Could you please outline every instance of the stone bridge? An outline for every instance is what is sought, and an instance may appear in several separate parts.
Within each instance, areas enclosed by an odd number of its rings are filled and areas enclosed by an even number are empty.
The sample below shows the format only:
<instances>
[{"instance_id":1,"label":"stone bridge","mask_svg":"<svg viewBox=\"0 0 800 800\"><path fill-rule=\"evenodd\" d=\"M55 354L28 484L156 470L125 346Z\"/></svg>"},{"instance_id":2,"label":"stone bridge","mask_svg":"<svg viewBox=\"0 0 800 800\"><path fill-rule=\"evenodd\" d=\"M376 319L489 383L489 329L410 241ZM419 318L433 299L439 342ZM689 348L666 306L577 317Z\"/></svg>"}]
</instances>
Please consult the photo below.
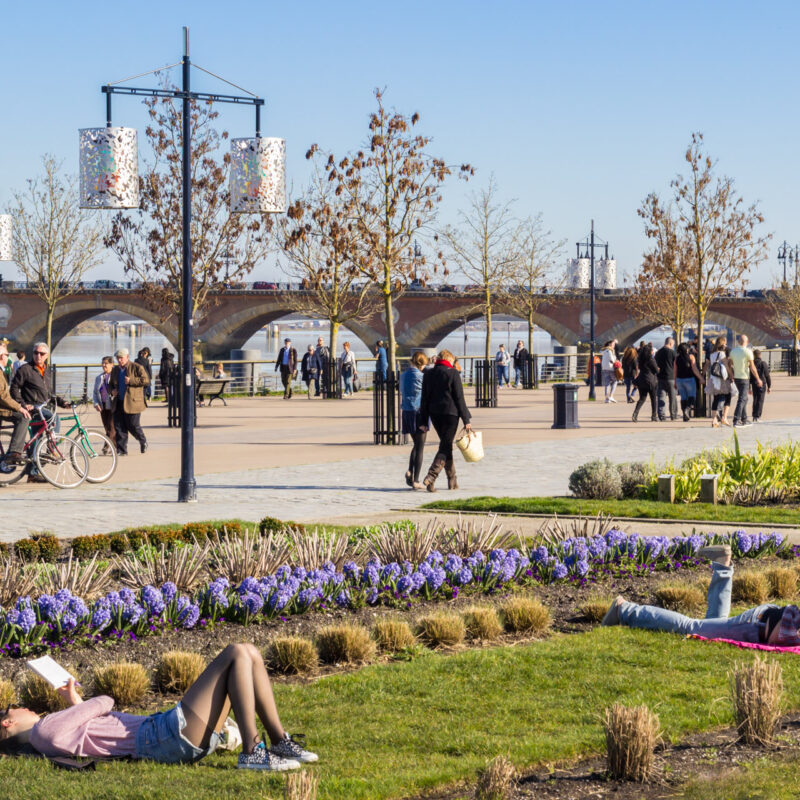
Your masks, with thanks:
<instances>
[{"instance_id":1,"label":"stone bridge","mask_svg":"<svg viewBox=\"0 0 800 800\"><path fill-rule=\"evenodd\" d=\"M230 290L218 295L195 323L196 336L207 359L228 358L231 350L241 348L248 339L266 324L298 311L298 301L304 293L298 290ZM406 353L417 347L434 348L449 334L465 322L482 317L477 294L464 292L414 291L401 296L395 304L395 330L401 352ZM53 347L83 321L113 309L147 321L177 347L179 325L175 318L162 319L147 303L140 290L108 290L86 289L64 299L57 305L53 326ZM721 298L712 305L706 320L748 335L754 344L767 345L787 341L787 335L773 325L769 304L762 298ZM31 290L0 290L0 336L9 339L13 346L29 350L34 342L44 338L46 314L43 302ZM544 296L535 322L561 344L570 345L589 340L589 293ZM623 293L597 295L595 307L596 338L600 342L616 337L622 346L633 342L658 325L655 321L633 318L627 308ZM368 345L385 336L385 321L381 314L360 323L349 323L347 327ZM517 316L511 310L498 303L493 312Z\"/></svg>"}]
</instances>

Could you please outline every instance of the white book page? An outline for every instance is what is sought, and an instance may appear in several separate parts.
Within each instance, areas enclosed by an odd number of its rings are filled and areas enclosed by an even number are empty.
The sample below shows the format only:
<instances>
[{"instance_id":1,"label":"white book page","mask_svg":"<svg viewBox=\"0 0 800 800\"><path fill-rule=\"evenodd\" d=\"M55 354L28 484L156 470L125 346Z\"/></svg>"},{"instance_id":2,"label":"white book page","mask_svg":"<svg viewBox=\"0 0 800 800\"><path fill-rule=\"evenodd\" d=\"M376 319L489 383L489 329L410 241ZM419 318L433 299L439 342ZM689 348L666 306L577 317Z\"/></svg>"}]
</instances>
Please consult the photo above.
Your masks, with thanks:
<instances>
[{"instance_id":1,"label":"white book page","mask_svg":"<svg viewBox=\"0 0 800 800\"><path fill-rule=\"evenodd\" d=\"M49 656L46 655L40 658L27 661L26 664L31 670L49 683L56 689L66 685L72 676L68 671Z\"/></svg>"}]
</instances>

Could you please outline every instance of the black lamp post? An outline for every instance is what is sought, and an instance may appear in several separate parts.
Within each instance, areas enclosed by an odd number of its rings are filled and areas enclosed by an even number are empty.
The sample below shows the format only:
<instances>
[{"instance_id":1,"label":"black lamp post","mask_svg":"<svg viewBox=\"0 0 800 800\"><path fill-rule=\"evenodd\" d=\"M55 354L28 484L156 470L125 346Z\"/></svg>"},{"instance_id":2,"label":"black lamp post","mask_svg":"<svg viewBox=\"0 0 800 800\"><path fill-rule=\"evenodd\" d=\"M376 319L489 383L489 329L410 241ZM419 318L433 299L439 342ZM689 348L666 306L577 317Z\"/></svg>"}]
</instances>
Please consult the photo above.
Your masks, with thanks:
<instances>
[{"instance_id":1,"label":"black lamp post","mask_svg":"<svg viewBox=\"0 0 800 800\"><path fill-rule=\"evenodd\" d=\"M779 246L777 260L782 264L783 270L783 283L787 284L787 263L790 268L794 265L794 285L798 285L798 272L800 269L800 245L796 245L792 247L785 241Z\"/></svg>"},{"instance_id":2,"label":"black lamp post","mask_svg":"<svg viewBox=\"0 0 800 800\"><path fill-rule=\"evenodd\" d=\"M419 260L422 256L422 251L420 246L416 240L414 241L413 254L414 276L413 280L415 288L417 286L418 276L418 272L417 274Z\"/></svg>"}]
</instances>

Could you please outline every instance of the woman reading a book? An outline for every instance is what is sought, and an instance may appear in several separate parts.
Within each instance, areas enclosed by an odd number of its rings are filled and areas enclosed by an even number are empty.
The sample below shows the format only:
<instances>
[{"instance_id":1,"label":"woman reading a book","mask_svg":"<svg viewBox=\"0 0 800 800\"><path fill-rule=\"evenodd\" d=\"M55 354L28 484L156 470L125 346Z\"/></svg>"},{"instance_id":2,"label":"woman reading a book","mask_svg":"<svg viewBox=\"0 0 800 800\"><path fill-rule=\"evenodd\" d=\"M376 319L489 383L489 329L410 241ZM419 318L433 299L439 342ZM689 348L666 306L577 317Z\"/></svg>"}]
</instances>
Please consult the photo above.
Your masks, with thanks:
<instances>
[{"instance_id":1,"label":"woman reading a book","mask_svg":"<svg viewBox=\"0 0 800 800\"><path fill-rule=\"evenodd\" d=\"M0 712L0 754L40 754L46 756L130 757L168 763L188 763L197 761L214 751L219 741L219 733L232 708L244 742L236 767L244 769L282 771L299 767L301 762L317 761L316 754L304 750L302 736L290 737L281 725L268 675L258 648L248 643L229 645L217 656L192 685L178 704L168 711L145 716L112 711L113 699L103 695L83 701L76 692L74 678L57 691L69 707L41 718L26 708L10 708ZM256 717L260 719L270 740L268 747L258 736Z\"/></svg>"}]
</instances>

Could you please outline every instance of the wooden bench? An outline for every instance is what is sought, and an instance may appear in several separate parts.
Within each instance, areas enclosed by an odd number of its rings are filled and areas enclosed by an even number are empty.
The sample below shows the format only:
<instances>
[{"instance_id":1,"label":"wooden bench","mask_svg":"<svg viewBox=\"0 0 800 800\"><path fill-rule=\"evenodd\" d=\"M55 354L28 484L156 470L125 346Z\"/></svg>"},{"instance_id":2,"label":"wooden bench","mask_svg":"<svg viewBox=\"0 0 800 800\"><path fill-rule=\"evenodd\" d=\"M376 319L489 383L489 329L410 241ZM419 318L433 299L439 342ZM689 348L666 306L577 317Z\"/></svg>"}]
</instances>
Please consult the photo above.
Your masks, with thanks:
<instances>
[{"instance_id":1,"label":"wooden bench","mask_svg":"<svg viewBox=\"0 0 800 800\"><path fill-rule=\"evenodd\" d=\"M214 399L220 399L226 407L227 404L223 394L231 378L206 379L202 378L197 381L196 388L196 396L198 401L205 396L208 398L209 407Z\"/></svg>"}]
</instances>

